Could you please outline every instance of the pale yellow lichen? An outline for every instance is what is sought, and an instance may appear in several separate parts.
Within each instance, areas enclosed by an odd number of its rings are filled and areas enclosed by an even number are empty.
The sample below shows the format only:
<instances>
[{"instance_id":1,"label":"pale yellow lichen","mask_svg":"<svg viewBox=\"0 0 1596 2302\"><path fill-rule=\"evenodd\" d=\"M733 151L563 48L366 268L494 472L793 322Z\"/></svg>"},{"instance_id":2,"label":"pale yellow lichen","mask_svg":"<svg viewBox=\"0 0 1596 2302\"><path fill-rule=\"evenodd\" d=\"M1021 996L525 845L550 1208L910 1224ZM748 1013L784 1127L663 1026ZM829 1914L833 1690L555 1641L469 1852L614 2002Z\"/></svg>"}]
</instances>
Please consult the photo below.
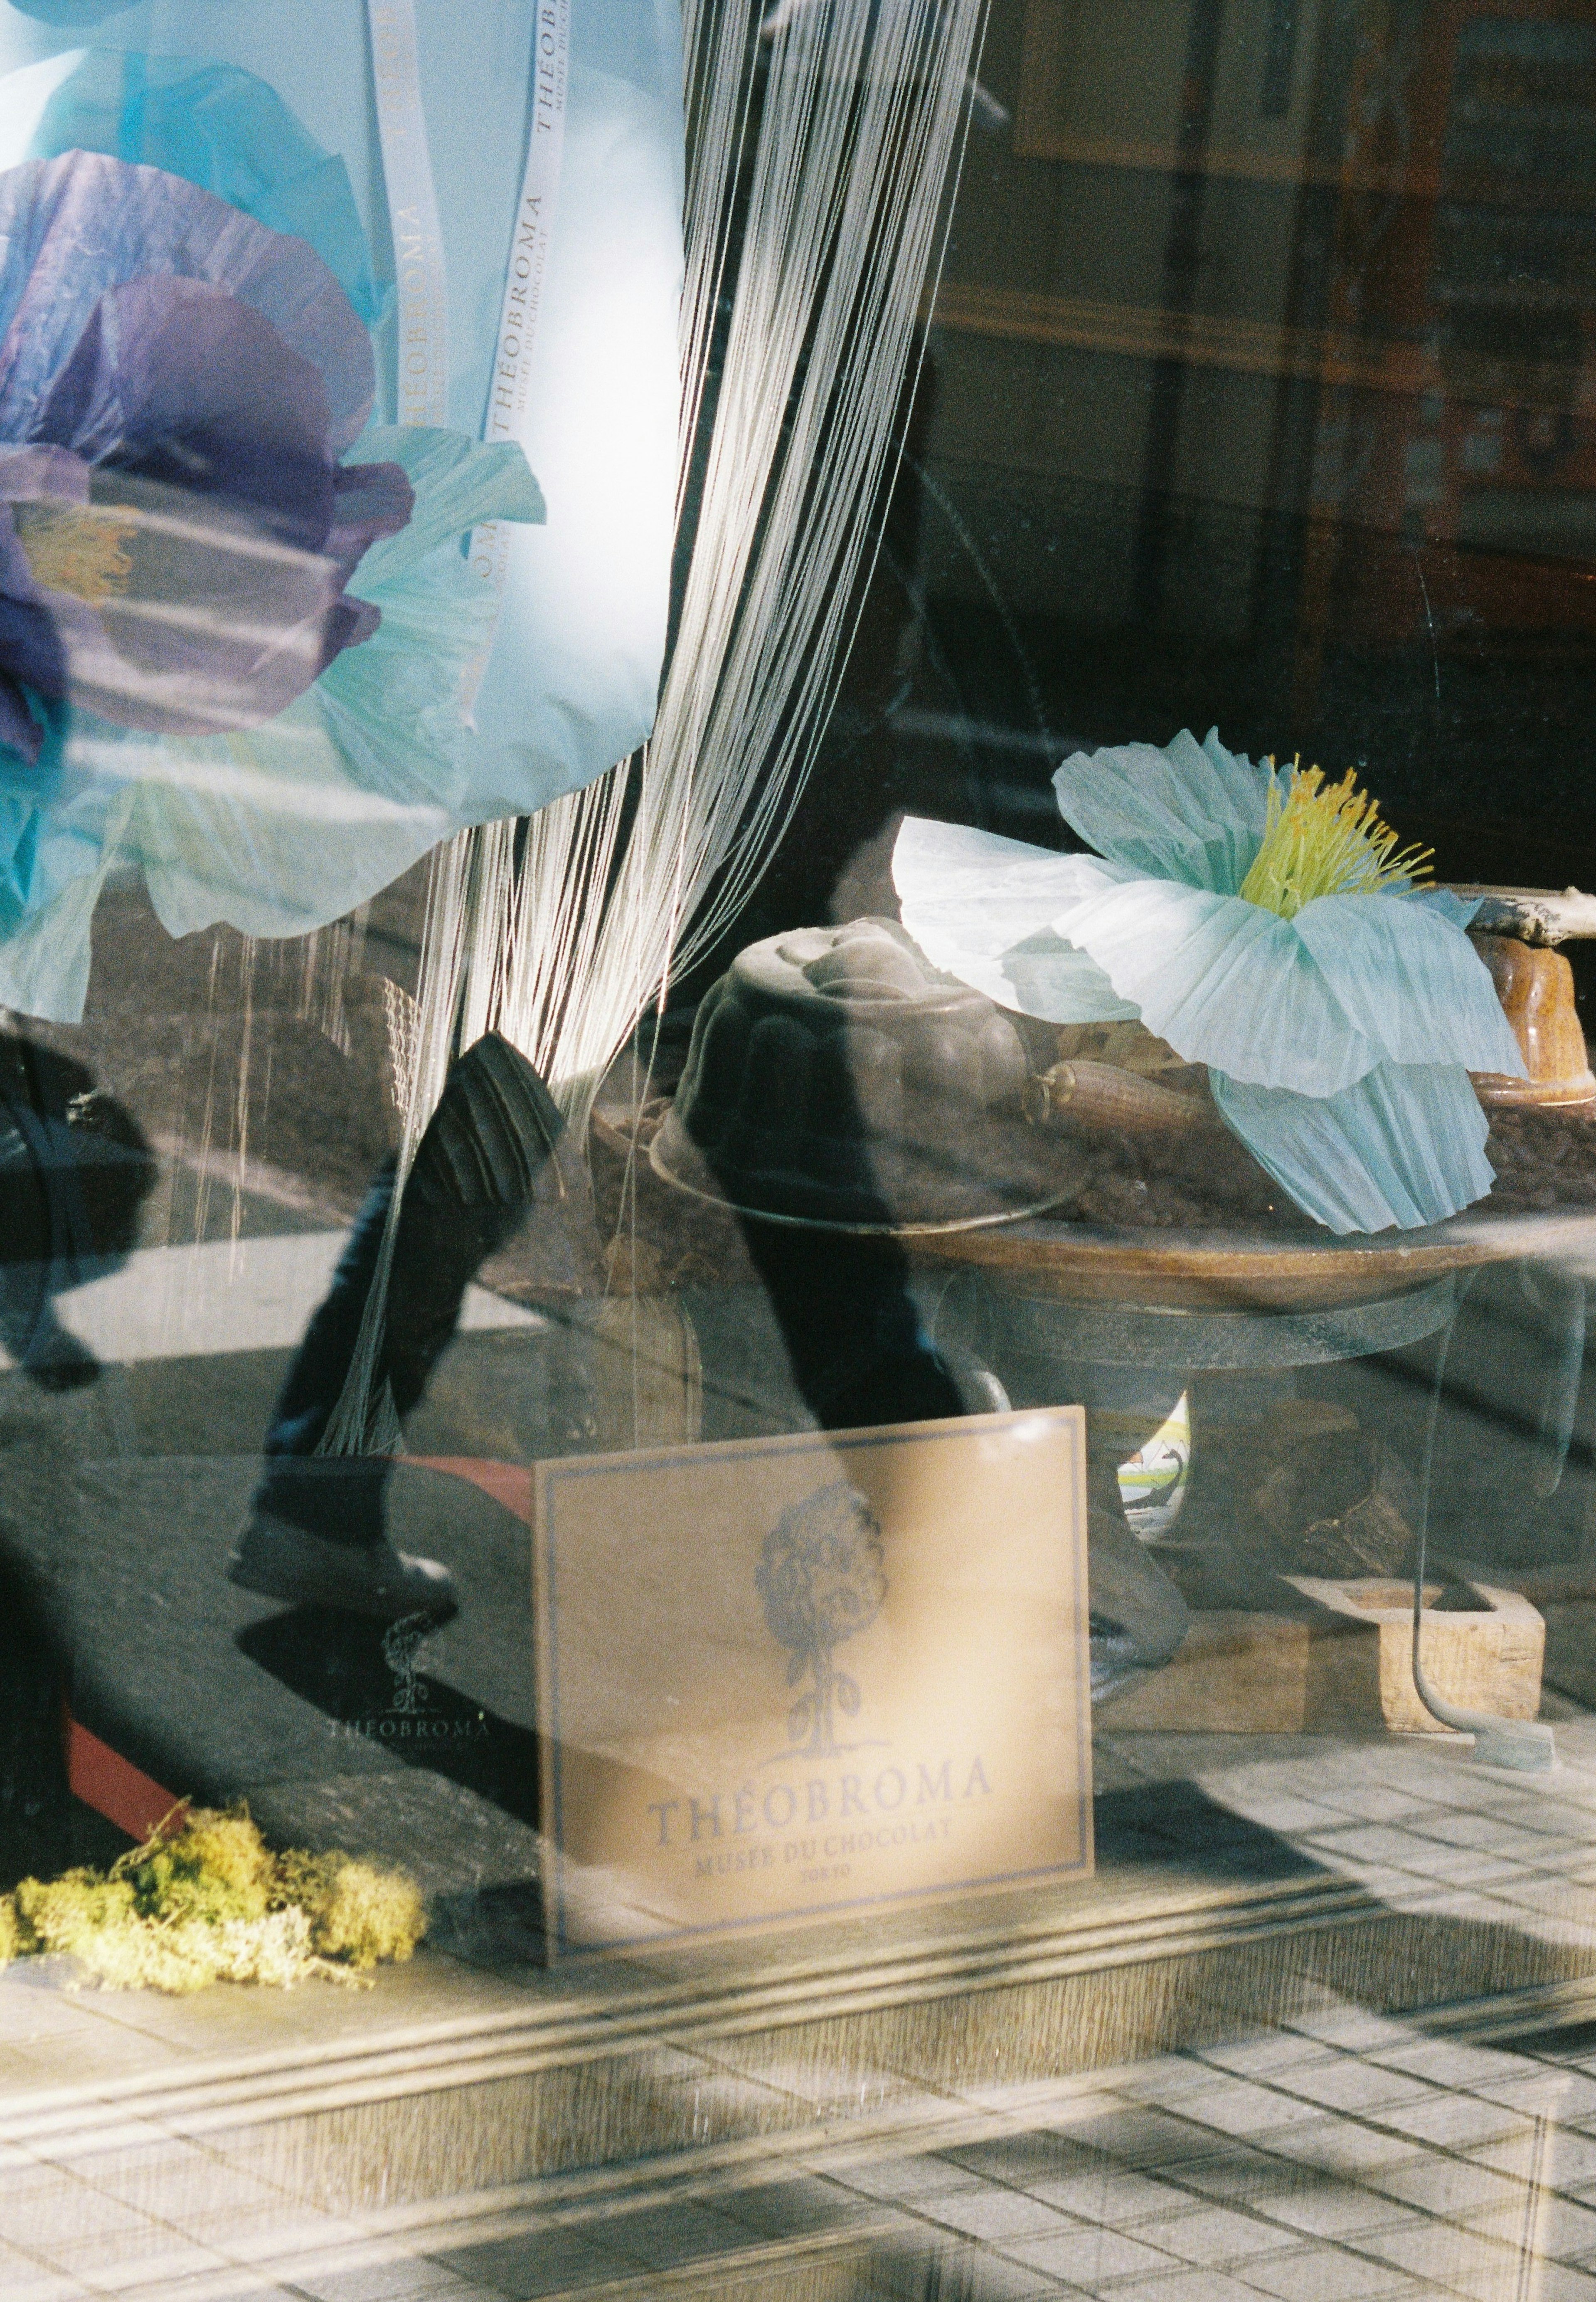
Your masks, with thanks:
<instances>
[{"instance_id":1,"label":"pale yellow lichen","mask_svg":"<svg viewBox=\"0 0 1596 2302\"><path fill-rule=\"evenodd\" d=\"M201 1810L190 1814L180 1837L171 1843L189 1862L223 1880L241 1893L265 1897L276 1862L244 1805L226 1811Z\"/></svg>"},{"instance_id":2,"label":"pale yellow lichen","mask_svg":"<svg viewBox=\"0 0 1596 2302\"><path fill-rule=\"evenodd\" d=\"M316 1854L299 1848L281 1851L274 1859L269 1898L272 1908L300 1907L313 1917L332 1893L337 1872L349 1859L338 1851Z\"/></svg>"},{"instance_id":3,"label":"pale yellow lichen","mask_svg":"<svg viewBox=\"0 0 1596 2302\"><path fill-rule=\"evenodd\" d=\"M46 1883L31 1877L21 1881L15 1891L15 1907L27 1932L40 1952L76 1953L80 1946L99 1933L123 1930L137 1919L132 1885L126 1878L81 1868L69 1870L55 1880Z\"/></svg>"},{"instance_id":4,"label":"pale yellow lichen","mask_svg":"<svg viewBox=\"0 0 1596 2302\"><path fill-rule=\"evenodd\" d=\"M321 1905L312 1914L313 1938L319 1953L345 1962L362 1971L382 1962L407 1961L425 1928L424 1913L420 1893L414 1882L401 1873L381 1871L363 1861L342 1861Z\"/></svg>"},{"instance_id":5,"label":"pale yellow lichen","mask_svg":"<svg viewBox=\"0 0 1596 2302\"><path fill-rule=\"evenodd\" d=\"M412 1880L337 1853L270 1852L246 1808L176 1811L142 1844L120 1859L106 1873L79 1868L49 1883L28 1878L0 1902L0 1965L19 1954L57 1953L71 1956L86 1977L106 1987L187 1993L218 1979L286 1986L311 1977L355 1983L379 1962L409 1958L426 1925L421 1897Z\"/></svg>"},{"instance_id":6,"label":"pale yellow lichen","mask_svg":"<svg viewBox=\"0 0 1596 2302\"><path fill-rule=\"evenodd\" d=\"M1239 892L1242 897L1290 920L1308 903L1324 895L1377 893L1411 883L1430 874L1432 852L1414 845L1399 850L1397 835L1382 819L1376 801L1360 789L1350 769L1338 784L1329 785L1318 767L1294 768L1285 796L1281 778L1271 778L1264 837Z\"/></svg>"},{"instance_id":7,"label":"pale yellow lichen","mask_svg":"<svg viewBox=\"0 0 1596 2302\"><path fill-rule=\"evenodd\" d=\"M174 1926L190 1919L214 1926L259 1920L267 1911L273 1860L246 1812L201 1810L168 1839L155 1838L131 1857L123 1857L140 1914Z\"/></svg>"}]
</instances>

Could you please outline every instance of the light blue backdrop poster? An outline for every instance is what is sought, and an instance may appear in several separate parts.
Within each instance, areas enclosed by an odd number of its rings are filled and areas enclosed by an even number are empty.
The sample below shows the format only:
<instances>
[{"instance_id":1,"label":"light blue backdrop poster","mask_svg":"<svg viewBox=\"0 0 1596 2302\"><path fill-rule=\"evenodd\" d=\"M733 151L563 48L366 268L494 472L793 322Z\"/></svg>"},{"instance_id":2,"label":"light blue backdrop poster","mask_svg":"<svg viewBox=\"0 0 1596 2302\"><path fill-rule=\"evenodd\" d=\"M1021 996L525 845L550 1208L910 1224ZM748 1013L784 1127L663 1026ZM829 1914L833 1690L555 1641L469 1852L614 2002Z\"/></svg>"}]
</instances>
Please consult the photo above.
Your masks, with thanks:
<instances>
[{"instance_id":1,"label":"light blue backdrop poster","mask_svg":"<svg viewBox=\"0 0 1596 2302\"><path fill-rule=\"evenodd\" d=\"M0 7L0 1005L70 1021L82 1011L93 907L109 870L136 870L172 934L224 920L256 936L302 934L362 903L459 824L533 811L625 757L651 727L666 627L675 483L683 146L679 24L665 0L23 0Z\"/></svg>"}]
</instances>

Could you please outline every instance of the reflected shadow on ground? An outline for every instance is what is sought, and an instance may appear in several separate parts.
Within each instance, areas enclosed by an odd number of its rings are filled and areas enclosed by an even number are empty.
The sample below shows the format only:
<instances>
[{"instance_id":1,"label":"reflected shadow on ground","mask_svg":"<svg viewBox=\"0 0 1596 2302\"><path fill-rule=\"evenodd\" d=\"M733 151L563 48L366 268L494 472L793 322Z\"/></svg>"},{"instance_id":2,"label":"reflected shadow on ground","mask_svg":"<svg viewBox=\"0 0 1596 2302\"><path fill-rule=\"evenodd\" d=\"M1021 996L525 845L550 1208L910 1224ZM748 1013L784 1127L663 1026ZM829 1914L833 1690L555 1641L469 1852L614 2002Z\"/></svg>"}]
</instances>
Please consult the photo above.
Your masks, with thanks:
<instances>
[{"instance_id":1,"label":"reflected shadow on ground","mask_svg":"<svg viewBox=\"0 0 1596 2302\"><path fill-rule=\"evenodd\" d=\"M301 1607L256 1623L236 1634L235 1644L246 1657L355 1737L370 1741L410 1765L443 1776L532 1827L537 1827L537 1742L531 1729L510 1721L413 1664L417 1641L353 1617Z\"/></svg>"},{"instance_id":2,"label":"reflected shadow on ground","mask_svg":"<svg viewBox=\"0 0 1596 2302\"><path fill-rule=\"evenodd\" d=\"M1096 1794L1094 1803L1096 1846L1099 1863L1155 1862L1176 1866L1182 1876L1216 1875L1239 1881L1262 1882L1323 1875L1323 1868L1270 1828L1225 1807L1194 1783L1174 1780Z\"/></svg>"}]
</instances>

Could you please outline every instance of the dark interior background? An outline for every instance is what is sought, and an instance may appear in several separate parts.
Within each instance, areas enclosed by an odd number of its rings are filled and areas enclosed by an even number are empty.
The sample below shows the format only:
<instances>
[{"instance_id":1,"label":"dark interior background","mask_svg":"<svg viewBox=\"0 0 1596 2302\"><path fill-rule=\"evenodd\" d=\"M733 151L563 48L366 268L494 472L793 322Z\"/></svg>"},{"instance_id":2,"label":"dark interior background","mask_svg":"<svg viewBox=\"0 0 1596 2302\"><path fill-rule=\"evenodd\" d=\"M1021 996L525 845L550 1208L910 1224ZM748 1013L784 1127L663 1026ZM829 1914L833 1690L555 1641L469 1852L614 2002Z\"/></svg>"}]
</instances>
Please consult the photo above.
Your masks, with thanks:
<instances>
[{"instance_id":1,"label":"dark interior background","mask_svg":"<svg viewBox=\"0 0 1596 2302\"><path fill-rule=\"evenodd\" d=\"M1439 877L1556 886L1596 880L1596 829L1586 801L1596 707L1596 19L1576 0L995 0L941 288L928 315L907 449L841 701L791 830L751 906L675 996L689 1005L738 946L781 927L887 905L886 849L903 809L970 821L1042 844L1063 844L1049 777L1068 749L1217 727L1232 747L1358 769L1403 836L1433 845ZM1571 946L1583 1005L1596 995L1596 959Z\"/></svg>"}]
</instances>

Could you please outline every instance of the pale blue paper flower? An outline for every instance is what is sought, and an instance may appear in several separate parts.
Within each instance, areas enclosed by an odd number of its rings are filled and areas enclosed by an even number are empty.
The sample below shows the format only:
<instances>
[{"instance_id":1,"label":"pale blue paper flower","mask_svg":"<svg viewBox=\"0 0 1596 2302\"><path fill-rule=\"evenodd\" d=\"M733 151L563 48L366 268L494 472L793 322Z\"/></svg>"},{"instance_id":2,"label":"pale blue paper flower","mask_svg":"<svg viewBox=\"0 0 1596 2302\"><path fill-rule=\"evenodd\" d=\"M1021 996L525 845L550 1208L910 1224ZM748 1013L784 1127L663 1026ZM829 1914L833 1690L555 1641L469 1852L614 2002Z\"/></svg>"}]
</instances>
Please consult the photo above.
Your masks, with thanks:
<instances>
[{"instance_id":1,"label":"pale blue paper flower","mask_svg":"<svg viewBox=\"0 0 1596 2302\"><path fill-rule=\"evenodd\" d=\"M1283 1189L1309 1214L1338 1234L1415 1227L1443 1220L1489 1192L1495 1176L1483 1153L1488 1124L1467 1074L1472 1071L1524 1076L1523 1059L1488 972L1464 932L1475 907L1397 879L1373 892L1324 894L1286 918L1239 892L1264 841L1272 798L1289 792L1289 777L1183 730L1164 750L1140 744L1072 755L1054 778L1063 816L1099 853L1061 855L972 829L908 818L893 858L904 925L935 964L1010 1007L1061 1025L1138 1018L1184 1060L1206 1065L1220 1114Z\"/></svg>"}]
</instances>

